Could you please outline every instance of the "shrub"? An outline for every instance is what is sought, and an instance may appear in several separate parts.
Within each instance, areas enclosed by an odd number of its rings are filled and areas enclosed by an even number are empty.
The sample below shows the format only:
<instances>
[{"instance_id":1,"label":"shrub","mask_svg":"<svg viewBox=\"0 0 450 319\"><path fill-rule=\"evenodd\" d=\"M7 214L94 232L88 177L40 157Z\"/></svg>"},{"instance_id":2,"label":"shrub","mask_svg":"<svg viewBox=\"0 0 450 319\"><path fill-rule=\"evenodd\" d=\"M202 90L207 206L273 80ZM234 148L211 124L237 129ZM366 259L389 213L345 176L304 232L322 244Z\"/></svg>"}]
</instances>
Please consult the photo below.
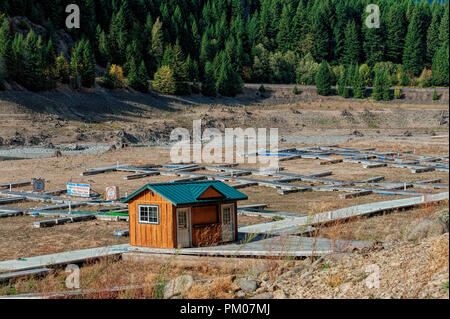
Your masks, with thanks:
<instances>
[{"instance_id":1,"label":"shrub","mask_svg":"<svg viewBox=\"0 0 450 319\"><path fill-rule=\"evenodd\" d=\"M439 97L437 93L436 88L434 88L432 99L434 101L439 100Z\"/></svg>"},{"instance_id":2,"label":"shrub","mask_svg":"<svg viewBox=\"0 0 450 319\"><path fill-rule=\"evenodd\" d=\"M294 95L295 93L295 95L299 94L299 92L297 86L294 86L292 91Z\"/></svg>"},{"instance_id":3,"label":"shrub","mask_svg":"<svg viewBox=\"0 0 450 319\"><path fill-rule=\"evenodd\" d=\"M397 87L394 91L394 99L401 99L402 95L401 90L398 88Z\"/></svg>"},{"instance_id":4,"label":"shrub","mask_svg":"<svg viewBox=\"0 0 450 319\"><path fill-rule=\"evenodd\" d=\"M70 68L69 64L65 59L65 58L62 54L56 58L55 63L55 73L56 79L62 83L67 84L70 82Z\"/></svg>"},{"instance_id":5,"label":"shrub","mask_svg":"<svg viewBox=\"0 0 450 319\"><path fill-rule=\"evenodd\" d=\"M359 74L361 78L361 79L366 87L371 85L372 83L371 78L372 80L372 73L370 67L366 64L362 64L359 68Z\"/></svg>"},{"instance_id":6,"label":"shrub","mask_svg":"<svg viewBox=\"0 0 450 319\"><path fill-rule=\"evenodd\" d=\"M153 87L160 92L166 94L175 94L176 90L175 77L172 70L169 66L165 65L164 65L157 70L155 74L155 79L153 82Z\"/></svg>"},{"instance_id":7,"label":"shrub","mask_svg":"<svg viewBox=\"0 0 450 319\"><path fill-rule=\"evenodd\" d=\"M265 94L266 90L263 84L262 83L258 89L259 92L261 97L265 97Z\"/></svg>"},{"instance_id":8,"label":"shrub","mask_svg":"<svg viewBox=\"0 0 450 319\"><path fill-rule=\"evenodd\" d=\"M432 85L431 70L424 68L421 73L421 74L417 80L418 82L419 87L423 88L424 87L429 87Z\"/></svg>"},{"instance_id":9,"label":"shrub","mask_svg":"<svg viewBox=\"0 0 450 319\"><path fill-rule=\"evenodd\" d=\"M315 83L315 76L317 73L319 68L319 64L315 62L311 54L309 52L306 56L301 59L296 70L296 80L297 84L308 85L314 85Z\"/></svg>"},{"instance_id":10,"label":"shrub","mask_svg":"<svg viewBox=\"0 0 450 319\"><path fill-rule=\"evenodd\" d=\"M410 86L411 84L411 79L407 73L403 71L400 76L400 85L405 86Z\"/></svg>"},{"instance_id":11,"label":"shrub","mask_svg":"<svg viewBox=\"0 0 450 319\"><path fill-rule=\"evenodd\" d=\"M102 78L103 82L103 85L108 88L114 89L115 88L119 88L123 87L125 82L125 78L123 74L123 71L121 67L115 64L114 64L107 68L107 70L108 70Z\"/></svg>"},{"instance_id":12,"label":"shrub","mask_svg":"<svg viewBox=\"0 0 450 319\"><path fill-rule=\"evenodd\" d=\"M153 87L160 92L166 94L175 94L176 92L176 85L173 70L168 66L161 66L156 72L154 76L154 78Z\"/></svg>"}]
</instances>

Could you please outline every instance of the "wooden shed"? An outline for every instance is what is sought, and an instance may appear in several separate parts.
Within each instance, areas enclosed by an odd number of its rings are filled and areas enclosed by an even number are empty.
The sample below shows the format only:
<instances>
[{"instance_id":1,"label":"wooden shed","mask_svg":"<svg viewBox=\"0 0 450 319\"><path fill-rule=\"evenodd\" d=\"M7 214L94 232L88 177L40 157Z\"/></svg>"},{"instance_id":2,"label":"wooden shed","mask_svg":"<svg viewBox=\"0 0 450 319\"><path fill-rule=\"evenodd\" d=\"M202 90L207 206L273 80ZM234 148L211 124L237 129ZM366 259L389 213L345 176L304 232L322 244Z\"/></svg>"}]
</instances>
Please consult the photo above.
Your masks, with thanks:
<instances>
[{"instance_id":1,"label":"wooden shed","mask_svg":"<svg viewBox=\"0 0 450 319\"><path fill-rule=\"evenodd\" d=\"M249 199L246 195L220 181L199 181L195 182L180 182L147 184L126 198L121 201L128 203L129 211L129 225L130 245L160 248L178 248L214 245L223 242L229 242L237 240L237 201Z\"/></svg>"}]
</instances>

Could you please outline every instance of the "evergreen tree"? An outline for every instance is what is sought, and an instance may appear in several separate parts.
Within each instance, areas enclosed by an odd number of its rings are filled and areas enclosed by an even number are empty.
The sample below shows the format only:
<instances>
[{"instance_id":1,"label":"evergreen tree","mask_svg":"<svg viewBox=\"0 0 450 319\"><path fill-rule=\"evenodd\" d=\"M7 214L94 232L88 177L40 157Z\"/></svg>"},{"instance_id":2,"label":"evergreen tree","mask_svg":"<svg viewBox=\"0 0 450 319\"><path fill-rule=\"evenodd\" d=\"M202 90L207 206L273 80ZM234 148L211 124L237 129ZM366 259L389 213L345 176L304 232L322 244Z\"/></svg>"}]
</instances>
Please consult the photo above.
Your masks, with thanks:
<instances>
[{"instance_id":1,"label":"evergreen tree","mask_svg":"<svg viewBox=\"0 0 450 319\"><path fill-rule=\"evenodd\" d=\"M386 71L382 70L377 70L375 74L373 91L372 94L372 98L377 101L383 100L387 101L391 99L390 88L390 83L389 78Z\"/></svg>"},{"instance_id":2,"label":"evergreen tree","mask_svg":"<svg viewBox=\"0 0 450 319\"><path fill-rule=\"evenodd\" d=\"M364 13L363 18L363 28L362 28L364 36L363 49L365 56L366 63L370 66L374 65L378 62L383 61L385 56L386 44L384 35L385 33L385 25L380 21L380 28L370 28L366 26L365 21L368 15L367 13Z\"/></svg>"},{"instance_id":3,"label":"evergreen tree","mask_svg":"<svg viewBox=\"0 0 450 319\"><path fill-rule=\"evenodd\" d=\"M315 81L317 92L317 94L325 96L330 94L331 92L332 78L332 74L329 68L328 64L324 59L320 65L319 69L316 76Z\"/></svg>"},{"instance_id":4,"label":"evergreen tree","mask_svg":"<svg viewBox=\"0 0 450 319\"><path fill-rule=\"evenodd\" d=\"M277 40L278 48L283 52L294 49L292 48L293 42L291 26L291 15L289 6L284 3L283 7L278 29L279 29L277 36Z\"/></svg>"},{"instance_id":5,"label":"evergreen tree","mask_svg":"<svg viewBox=\"0 0 450 319\"><path fill-rule=\"evenodd\" d=\"M441 20L439 31L439 37L440 43L448 43L449 41L449 5L448 1L445 5L445 9Z\"/></svg>"},{"instance_id":6,"label":"evergreen tree","mask_svg":"<svg viewBox=\"0 0 450 319\"><path fill-rule=\"evenodd\" d=\"M441 45L440 47L436 52L433 58L432 69L432 81L433 85L438 86L449 86L449 46L448 42Z\"/></svg>"},{"instance_id":7,"label":"evergreen tree","mask_svg":"<svg viewBox=\"0 0 450 319\"><path fill-rule=\"evenodd\" d=\"M89 40L85 40L83 44L82 51L82 64L81 83L84 87L88 87L89 88L95 85L95 58Z\"/></svg>"},{"instance_id":8,"label":"evergreen tree","mask_svg":"<svg viewBox=\"0 0 450 319\"><path fill-rule=\"evenodd\" d=\"M218 72L216 85L218 93L224 96L230 96L234 97L235 96L242 91L242 80L240 77L233 69L230 62L230 58L224 53L226 52L221 52L221 61L220 68Z\"/></svg>"},{"instance_id":9,"label":"evergreen tree","mask_svg":"<svg viewBox=\"0 0 450 319\"><path fill-rule=\"evenodd\" d=\"M353 96L356 98L360 99L365 98L365 93L366 87L363 79L361 75L360 76L359 68L357 65L354 70L356 70L353 72L355 72L353 80Z\"/></svg>"},{"instance_id":10,"label":"evergreen tree","mask_svg":"<svg viewBox=\"0 0 450 319\"><path fill-rule=\"evenodd\" d=\"M330 22L328 19L330 15L329 6L328 7L325 2L324 4L320 4L313 18L313 23L312 27L314 38L314 45L312 49L312 53L315 60L331 60L332 54L332 32L330 26Z\"/></svg>"},{"instance_id":11,"label":"evergreen tree","mask_svg":"<svg viewBox=\"0 0 450 319\"><path fill-rule=\"evenodd\" d=\"M144 92L144 93L148 91L148 78L147 71L145 65L145 64L142 60L139 67L136 66L135 60L131 60L133 61L130 64L130 71L127 80L128 87L129 86L138 91Z\"/></svg>"},{"instance_id":12,"label":"evergreen tree","mask_svg":"<svg viewBox=\"0 0 450 319\"><path fill-rule=\"evenodd\" d=\"M378 101L382 100L383 86L382 79L382 75L383 71L377 71L375 74L373 88L372 94L372 98L376 101Z\"/></svg>"},{"instance_id":13,"label":"evergreen tree","mask_svg":"<svg viewBox=\"0 0 450 319\"><path fill-rule=\"evenodd\" d=\"M10 59L11 41L11 35L9 25L9 23L7 19L0 15L0 58L4 60L3 61L5 64L5 74L6 72L6 61Z\"/></svg>"},{"instance_id":14,"label":"evergreen tree","mask_svg":"<svg viewBox=\"0 0 450 319\"><path fill-rule=\"evenodd\" d=\"M418 10L419 9L415 9L410 23L408 28L403 55L403 65L407 71L415 75L419 75L424 66L425 52L424 34L423 21L421 20L422 16Z\"/></svg>"},{"instance_id":15,"label":"evergreen tree","mask_svg":"<svg viewBox=\"0 0 450 319\"><path fill-rule=\"evenodd\" d=\"M162 23L159 18L158 18L154 24L152 30L151 52L150 52L154 59L155 59L157 66L160 66L161 64L164 51L164 37L162 27Z\"/></svg>"},{"instance_id":16,"label":"evergreen tree","mask_svg":"<svg viewBox=\"0 0 450 319\"><path fill-rule=\"evenodd\" d=\"M439 36L440 32L439 29L441 20L440 11L436 9L433 13L432 20L427 32L426 55L426 60L427 64L431 64L433 58L436 52L440 45Z\"/></svg>"},{"instance_id":17,"label":"evergreen tree","mask_svg":"<svg viewBox=\"0 0 450 319\"><path fill-rule=\"evenodd\" d=\"M406 19L403 8L402 4L393 4L390 5L386 20L386 59L392 62L397 64L401 63L403 54L403 48L405 40L406 32L406 27L405 23Z\"/></svg>"},{"instance_id":18,"label":"evergreen tree","mask_svg":"<svg viewBox=\"0 0 450 319\"><path fill-rule=\"evenodd\" d=\"M342 60L343 64L348 65L359 62L361 51L360 53L361 44L359 38L357 27L355 20L348 23L345 32L345 45Z\"/></svg>"},{"instance_id":19,"label":"evergreen tree","mask_svg":"<svg viewBox=\"0 0 450 319\"><path fill-rule=\"evenodd\" d=\"M206 96L216 96L217 93L216 88L216 79L214 73L214 69L212 63L208 61L206 64L205 69L205 73L201 88L201 93Z\"/></svg>"}]
</instances>

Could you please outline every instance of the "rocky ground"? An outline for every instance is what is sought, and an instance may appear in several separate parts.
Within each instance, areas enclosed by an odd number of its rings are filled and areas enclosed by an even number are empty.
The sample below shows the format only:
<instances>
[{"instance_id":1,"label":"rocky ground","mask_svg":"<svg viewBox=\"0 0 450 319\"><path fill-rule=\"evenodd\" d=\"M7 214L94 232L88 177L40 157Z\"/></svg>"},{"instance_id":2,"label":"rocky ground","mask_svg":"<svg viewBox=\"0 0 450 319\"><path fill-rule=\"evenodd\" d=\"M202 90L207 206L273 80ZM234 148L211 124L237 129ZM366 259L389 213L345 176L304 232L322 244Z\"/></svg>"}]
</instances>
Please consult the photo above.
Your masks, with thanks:
<instances>
[{"instance_id":1,"label":"rocky ground","mask_svg":"<svg viewBox=\"0 0 450 319\"><path fill-rule=\"evenodd\" d=\"M169 140L171 131L177 127L191 128L193 120L201 119L203 128L215 127L223 131L225 127L278 127L281 135L293 136L322 135L324 130L335 130L332 135L358 137L370 135L399 135L403 136L424 135L436 135L448 130L448 90L443 89L441 100L433 102L429 95L433 92L410 90L405 92L405 99L379 103L366 100L344 99L337 97L318 98L312 89L308 89L299 95L295 95L287 88L276 86L268 90L272 92L264 99L256 95L257 88L249 87L245 89L244 93L235 98L221 98L211 99L196 95L185 97L162 96L153 93L144 94L122 90L110 91L99 88L76 93L64 87L51 92L35 93L24 91L0 91L0 147L37 146L57 147L61 144L107 143L120 147L127 144L166 144Z\"/></svg>"},{"instance_id":2,"label":"rocky ground","mask_svg":"<svg viewBox=\"0 0 450 319\"><path fill-rule=\"evenodd\" d=\"M355 298L369 299L402 298L449 298L448 286L449 282L449 238L448 233L423 239L417 242L405 241L374 245L368 249L364 249L355 253L346 253L325 256L311 263L308 259L302 262L288 262L284 265L273 268L267 263L254 268L252 273L242 276L233 276L212 280L206 283L192 283L192 286L179 290L188 298L212 298L216 297L235 298L276 299Z\"/></svg>"}]
</instances>

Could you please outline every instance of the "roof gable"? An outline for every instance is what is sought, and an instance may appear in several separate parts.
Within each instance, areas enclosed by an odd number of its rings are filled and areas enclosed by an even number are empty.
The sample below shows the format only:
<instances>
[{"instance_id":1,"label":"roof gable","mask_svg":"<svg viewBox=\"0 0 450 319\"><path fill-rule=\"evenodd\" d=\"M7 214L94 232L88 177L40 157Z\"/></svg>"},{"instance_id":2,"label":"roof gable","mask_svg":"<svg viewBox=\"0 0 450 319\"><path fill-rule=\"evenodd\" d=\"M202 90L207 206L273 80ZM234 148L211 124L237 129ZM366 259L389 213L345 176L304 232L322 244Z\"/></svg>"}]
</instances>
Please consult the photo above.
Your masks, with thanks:
<instances>
[{"instance_id":1,"label":"roof gable","mask_svg":"<svg viewBox=\"0 0 450 319\"><path fill-rule=\"evenodd\" d=\"M197 199L211 199L215 198L216 199L223 198L224 196L223 194L214 188L214 186L210 186L204 190L203 190L201 194L198 197L197 195Z\"/></svg>"},{"instance_id":2,"label":"roof gable","mask_svg":"<svg viewBox=\"0 0 450 319\"><path fill-rule=\"evenodd\" d=\"M149 190L153 191L166 199L175 205L209 202L213 201L244 200L249 199L246 195L238 191L232 187L220 181L199 181L195 182L185 182L163 183L147 184L129 196L121 200L123 202L128 202L145 190L149 189Z\"/></svg>"}]
</instances>

